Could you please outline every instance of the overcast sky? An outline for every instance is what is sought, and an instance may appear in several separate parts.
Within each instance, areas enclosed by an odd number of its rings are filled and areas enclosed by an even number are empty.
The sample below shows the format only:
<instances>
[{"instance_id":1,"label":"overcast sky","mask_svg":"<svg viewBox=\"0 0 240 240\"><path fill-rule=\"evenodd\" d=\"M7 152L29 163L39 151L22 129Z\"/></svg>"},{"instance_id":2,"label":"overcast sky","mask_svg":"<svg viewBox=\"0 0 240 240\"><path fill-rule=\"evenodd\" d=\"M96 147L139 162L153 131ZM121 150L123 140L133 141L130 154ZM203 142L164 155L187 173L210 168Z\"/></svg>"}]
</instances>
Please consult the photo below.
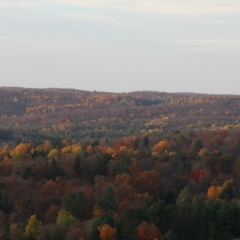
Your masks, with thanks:
<instances>
[{"instance_id":1,"label":"overcast sky","mask_svg":"<svg viewBox=\"0 0 240 240\"><path fill-rule=\"evenodd\" d=\"M74 88L78 89L114 92L126 92L144 90L149 90L169 92L193 92L223 94L240 94L240 0L234 0L82 0L0 0L0 86L16 86L36 88Z\"/></svg>"}]
</instances>

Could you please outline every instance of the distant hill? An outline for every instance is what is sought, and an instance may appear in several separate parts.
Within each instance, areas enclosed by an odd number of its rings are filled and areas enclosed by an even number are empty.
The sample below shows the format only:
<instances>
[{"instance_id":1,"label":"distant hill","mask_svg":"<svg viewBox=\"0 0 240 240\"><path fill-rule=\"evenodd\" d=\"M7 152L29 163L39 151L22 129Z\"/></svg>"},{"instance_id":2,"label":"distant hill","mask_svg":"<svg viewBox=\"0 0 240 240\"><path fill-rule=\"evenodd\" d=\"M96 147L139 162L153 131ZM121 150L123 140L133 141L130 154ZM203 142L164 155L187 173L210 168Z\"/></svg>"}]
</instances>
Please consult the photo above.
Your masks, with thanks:
<instances>
[{"instance_id":1,"label":"distant hill","mask_svg":"<svg viewBox=\"0 0 240 240\"><path fill-rule=\"evenodd\" d=\"M125 136L136 135L160 135L172 130L185 131L197 131L205 129L216 129L225 128L240 129L240 96L236 95L217 95L186 93L170 93L150 91L123 93L94 92L71 89L34 89L7 87L2 87L0 90L0 141L34 141L39 138L46 139L52 139L56 138L81 140L105 138L114 139Z\"/></svg>"}]
</instances>

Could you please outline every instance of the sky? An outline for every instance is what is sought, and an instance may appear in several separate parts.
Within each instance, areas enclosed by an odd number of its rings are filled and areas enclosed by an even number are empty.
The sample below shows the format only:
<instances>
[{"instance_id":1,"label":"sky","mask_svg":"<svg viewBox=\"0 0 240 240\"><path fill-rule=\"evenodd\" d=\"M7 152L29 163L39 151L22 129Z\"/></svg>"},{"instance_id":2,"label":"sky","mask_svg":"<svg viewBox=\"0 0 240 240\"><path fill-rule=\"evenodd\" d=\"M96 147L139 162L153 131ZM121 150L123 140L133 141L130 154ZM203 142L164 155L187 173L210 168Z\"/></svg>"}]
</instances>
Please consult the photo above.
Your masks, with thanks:
<instances>
[{"instance_id":1,"label":"sky","mask_svg":"<svg viewBox=\"0 0 240 240\"><path fill-rule=\"evenodd\" d=\"M165 92L188 92L222 94L240 94L240 0L234 0L81 0L0 0L0 86L13 86L35 88L70 88L93 91L118 92L126 92L147 90Z\"/></svg>"}]
</instances>

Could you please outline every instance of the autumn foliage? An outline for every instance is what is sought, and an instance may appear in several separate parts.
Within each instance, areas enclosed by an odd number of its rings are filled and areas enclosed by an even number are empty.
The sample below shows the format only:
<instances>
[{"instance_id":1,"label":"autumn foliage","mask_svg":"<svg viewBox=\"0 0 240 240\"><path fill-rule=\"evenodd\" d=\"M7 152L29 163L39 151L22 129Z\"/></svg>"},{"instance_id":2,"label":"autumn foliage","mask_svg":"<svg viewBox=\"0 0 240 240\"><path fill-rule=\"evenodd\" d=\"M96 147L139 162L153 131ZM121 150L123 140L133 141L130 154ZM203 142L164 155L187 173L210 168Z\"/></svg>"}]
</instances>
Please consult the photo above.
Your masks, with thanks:
<instances>
[{"instance_id":1,"label":"autumn foliage","mask_svg":"<svg viewBox=\"0 0 240 240\"><path fill-rule=\"evenodd\" d=\"M140 136L124 137L112 142L108 139L91 140L79 142L71 140L58 139L33 142L28 142L4 145L0 149L0 239L18 239L83 240L117 240L124 239L128 240L137 239L141 240L172 239L196 239L196 234L202 239L208 239L219 240L222 236L238 237L240 233L240 208L238 204L240 184L239 148L240 131L213 131L187 132L171 131L163 136ZM62 120L62 124L70 123Z\"/></svg>"},{"instance_id":2,"label":"autumn foliage","mask_svg":"<svg viewBox=\"0 0 240 240\"><path fill-rule=\"evenodd\" d=\"M240 124L238 117L240 114L239 109L240 97L228 95L216 95L185 93L168 93L153 91L134 92L128 93L114 93L94 92L71 89L40 89L10 88L0 87L1 104L0 121L0 139L6 140L26 142L30 140L39 141L39 136L44 140L51 140L58 137L65 139L74 139L78 141L93 139L122 139L115 144L113 148L118 149L124 145L129 149L134 148L138 144L134 136L148 136L153 135L157 136L165 134L171 129L174 131L198 131L204 129L215 131L221 130L223 132L214 138L218 144L224 144L225 131L229 129L239 130ZM185 136L177 137L177 144L184 146L187 142ZM207 141L199 150L211 147Z\"/></svg>"},{"instance_id":3,"label":"autumn foliage","mask_svg":"<svg viewBox=\"0 0 240 240\"><path fill-rule=\"evenodd\" d=\"M137 229L138 229L138 234L139 240L160 240L162 235L161 232L155 225L151 224L151 225L146 222L143 222L143 223L139 225Z\"/></svg>"},{"instance_id":4,"label":"autumn foliage","mask_svg":"<svg viewBox=\"0 0 240 240\"><path fill-rule=\"evenodd\" d=\"M100 231L100 236L101 240L114 240L116 236L116 230L117 232L116 228L112 228L110 225L106 224L104 225L103 225L99 227L98 226L99 233Z\"/></svg>"}]
</instances>

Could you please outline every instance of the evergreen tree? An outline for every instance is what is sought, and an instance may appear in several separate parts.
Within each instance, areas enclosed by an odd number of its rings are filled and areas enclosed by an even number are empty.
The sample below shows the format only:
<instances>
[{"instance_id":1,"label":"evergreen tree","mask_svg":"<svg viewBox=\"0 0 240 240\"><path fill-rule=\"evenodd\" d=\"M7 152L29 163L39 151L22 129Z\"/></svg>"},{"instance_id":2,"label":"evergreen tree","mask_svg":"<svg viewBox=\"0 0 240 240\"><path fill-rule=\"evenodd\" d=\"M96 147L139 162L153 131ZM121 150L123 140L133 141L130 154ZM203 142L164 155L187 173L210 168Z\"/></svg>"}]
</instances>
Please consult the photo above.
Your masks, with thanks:
<instances>
[{"instance_id":1,"label":"evergreen tree","mask_svg":"<svg viewBox=\"0 0 240 240\"><path fill-rule=\"evenodd\" d=\"M23 173L22 176L24 180L28 180L29 176L30 177L32 173L32 168L29 166L25 168Z\"/></svg>"},{"instance_id":2,"label":"evergreen tree","mask_svg":"<svg viewBox=\"0 0 240 240\"><path fill-rule=\"evenodd\" d=\"M190 224L191 234L192 238L198 240L207 239L207 234L208 216L208 212L207 207L204 201L202 200L195 200L194 204L192 204L192 206L190 218ZM196 234L197 232L197 236Z\"/></svg>"},{"instance_id":3,"label":"evergreen tree","mask_svg":"<svg viewBox=\"0 0 240 240\"><path fill-rule=\"evenodd\" d=\"M166 206L164 202L165 201L159 200L158 201L153 203L148 209L147 211L148 221L155 224L161 231L164 234L168 228L168 216L169 218L166 208Z\"/></svg>"},{"instance_id":4,"label":"evergreen tree","mask_svg":"<svg viewBox=\"0 0 240 240\"><path fill-rule=\"evenodd\" d=\"M65 240L65 237L62 231L60 230L62 229L57 228L59 229L57 229L53 232L51 237L50 240Z\"/></svg>"},{"instance_id":5,"label":"evergreen tree","mask_svg":"<svg viewBox=\"0 0 240 240\"><path fill-rule=\"evenodd\" d=\"M51 179L54 180L57 178L55 177L64 177L65 175L64 171L63 170L58 164L55 160L52 160L50 167L51 169Z\"/></svg>"},{"instance_id":6,"label":"evergreen tree","mask_svg":"<svg viewBox=\"0 0 240 240\"><path fill-rule=\"evenodd\" d=\"M95 219L93 220L91 229L89 239L92 240L100 240L100 233L98 229L98 227L103 225L105 224L109 224L107 225L113 226L114 221L113 220L113 215L112 211L107 211Z\"/></svg>"},{"instance_id":7,"label":"evergreen tree","mask_svg":"<svg viewBox=\"0 0 240 240\"><path fill-rule=\"evenodd\" d=\"M127 156L123 158L118 162L113 165L114 174L116 175L120 174L119 175L125 172L128 173L129 173L129 168L132 162L131 158L128 156Z\"/></svg>"},{"instance_id":8,"label":"evergreen tree","mask_svg":"<svg viewBox=\"0 0 240 240\"><path fill-rule=\"evenodd\" d=\"M165 235L160 239L163 240L177 240L177 239L172 230L170 230L165 233L167 234L163 234Z\"/></svg>"},{"instance_id":9,"label":"evergreen tree","mask_svg":"<svg viewBox=\"0 0 240 240\"><path fill-rule=\"evenodd\" d=\"M85 215L85 201L84 196L81 191L76 193L72 193L67 196L64 200L63 203L63 207L66 211L70 212L73 216L79 219L84 219Z\"/></svg>"},{"instance_id":10,"label":"evergreen tree","mask_svg":"<svg viewBox=\"0 0 240 240\"><path fill-rule=\"evenodd\" d=\"M101 207L104 211L111 210L115 210L116 208L116 200L114 192L111 186L108 186L107 189L106 189L98 200L97 202Z\"/></svg>"},{"instance_id":11,"label":"evergreen tree","mask_svg":"<svg viewBox=\"0 0 240 240\"><path fill-rule=\"evenodd\" d=\"M188 187L185 187L179 194L177 199L176 202L177 207L180 208L189 206L192 202L193 198L193 195L191 191Z\"/></svg>"},{"instance_id":12,"label":"evergreen tree","mask_svg":"<svg viewBox=\"0 0 240 240\"><path fill-rule=\"evenodd\" d=\"M80 156L78 155L77 155L74 162L73 169L77 175L78 173L79 177L82 173L82 169Z\"/></svg>"},{"instance_id":13,"label":"evergreen tree","mask_svg":"<svg viewBox=\"0 0 240 240\"><path fill-rule=\"evenodd\" d=\"M194 152L199 152L204 146L202 140L199 139L195 141L194 144Z\"/></svg>"},{"instance_id":14,"label":"evergreen tree","mask_svg":"<svg viewBox=\"0 0 240 240\"><path fill-rule=\"evenodd\" d=\"M145 209L143 208L138 208L134 209L125 209L120 220L118 224L118 228L117 228L119 239L124 240L136 240L138 239L137 234L137 228L144 220L145 222L147 218L147 214Z\"/></svg>"},{"instance_id":15,"label":"evergreen tree","mask_svg":"<svg viewBox=\"0 0 240 240\"><path fill-rule=\"evenodd\" d=\"M224 199L228 201L234 198L234 190L232 184L229 182L223 190L219 196L220 199Z\"/></svg>"},{"instance_id":16,"label":"evergreen tree","mask_svg":"<svg viewBox=\"0 0 240 240\"><path fill-rule=\"evenodd\" d=\"M95 175L101 175L106 176L108 173L108 167L107 165L110 160L111 160L112 156L106 153L104 154L100 157L95 165Z\"/></svg>"},{"instance_id":17,"label":"evergreen tree","mask_svg":"<svg viewBox=\"0 0 240 240\"><path fill-rule=\"evenodd\" d=\"M217 222L216 220L217 229L220 231L225 231L230 233L233 234L235 233L237 221L237 217L238 215L239 209L236 204L236 203L225 202L221 204L221 208L217 211Z\"/></svg>"},{"instance_id":18,"label":"evergreen tree","mask_svg":"<svg viewBox=\"0 0 240 240\"><path fill-rule=\"evenodd\" d=\"M144 147L146 147L146 149L149 145L149 139L146 135L143 140Z\"/></svg>"}]
</instances>

